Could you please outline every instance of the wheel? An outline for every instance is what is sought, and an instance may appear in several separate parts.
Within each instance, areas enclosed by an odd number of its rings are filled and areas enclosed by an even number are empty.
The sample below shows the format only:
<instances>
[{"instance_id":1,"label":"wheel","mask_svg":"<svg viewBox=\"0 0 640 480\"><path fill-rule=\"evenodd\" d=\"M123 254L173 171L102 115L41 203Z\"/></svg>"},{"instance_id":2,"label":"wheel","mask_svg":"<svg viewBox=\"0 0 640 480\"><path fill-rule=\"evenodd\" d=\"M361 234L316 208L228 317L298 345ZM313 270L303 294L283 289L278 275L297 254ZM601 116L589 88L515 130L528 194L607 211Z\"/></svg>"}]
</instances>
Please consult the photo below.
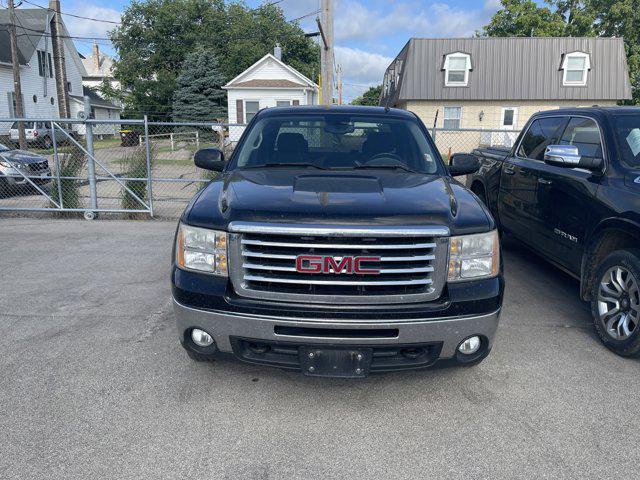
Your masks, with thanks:
<instances>
[{"instance_id":1,"label":"wheel","mask_svg":"<svg viewBox=\"0 0 640 480\"><path fill-rule=\"evenodd\" d=\"M96 217L96 213L92 211L88 210L84 212L84 218L87 220L94 220Z\"/></svg>"},{"instance_id":2,"label":"wheel","mask_svg":"<svg viewBox=\"0 0 640 480\"><path fill-rule=\"evenodd\" d=\"M611 350L621 356L630 357L640 355L640 249L617 250L607 256L597 268L594 285L592 287L592 298L591 303L593 320L596 331L604 344Z\"/></svg>"}]
</instances>

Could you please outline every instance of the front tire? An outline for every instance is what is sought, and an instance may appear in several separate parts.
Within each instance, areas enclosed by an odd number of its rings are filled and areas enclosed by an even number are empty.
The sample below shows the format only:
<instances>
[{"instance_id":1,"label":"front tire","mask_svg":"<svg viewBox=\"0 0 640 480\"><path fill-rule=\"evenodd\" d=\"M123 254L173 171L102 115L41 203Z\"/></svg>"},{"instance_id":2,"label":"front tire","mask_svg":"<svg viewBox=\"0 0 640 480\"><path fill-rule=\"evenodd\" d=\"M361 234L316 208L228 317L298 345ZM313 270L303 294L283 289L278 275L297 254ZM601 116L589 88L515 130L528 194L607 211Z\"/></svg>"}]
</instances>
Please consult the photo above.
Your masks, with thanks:
<instances>
[{"instance_id":1,"label":"front tire","mask_svg":"<svg viewBox=\"0 0 640 480\"><path fill-rule=\"evenodd\" d=\"M610 254L601 262L596 271L595 281L592 287L591 306L594 325L597 333L604 345L617 354L626 357L640 356L640 249L617 250Z\"/></svg>"}]
</instances>

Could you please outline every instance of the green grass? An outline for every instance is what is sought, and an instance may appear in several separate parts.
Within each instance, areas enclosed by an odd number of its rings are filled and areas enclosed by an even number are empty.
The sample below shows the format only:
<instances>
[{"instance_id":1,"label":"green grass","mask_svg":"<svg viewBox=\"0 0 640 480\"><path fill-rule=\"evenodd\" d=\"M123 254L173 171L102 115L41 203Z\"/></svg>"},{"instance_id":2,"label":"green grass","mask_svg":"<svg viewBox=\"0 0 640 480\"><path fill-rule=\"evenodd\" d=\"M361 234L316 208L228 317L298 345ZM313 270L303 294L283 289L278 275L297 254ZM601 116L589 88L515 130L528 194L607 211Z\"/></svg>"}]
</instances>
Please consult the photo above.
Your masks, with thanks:
<instances>
[{"instance_id":1,"label":"green grass","mask_svg":"<svg viewBox=\"0 0 640 480\"><path fill-rule=\"evenodd\" d=\"M122 200L121 205L123 210L137 210L145 208L138 199L146 202L148 194L148 185L146 180L128 180L124 182L127 188L121 188ZM123 175L128 178L144 178L148 176L147 167L146 149L143 145L126 154L121 160L122 170ZM152 165L154 162L154 152L152 148L150 151L150 159ZM131 218L138 217L133 212L128 215Z\"/></svg>"}]
</instances>

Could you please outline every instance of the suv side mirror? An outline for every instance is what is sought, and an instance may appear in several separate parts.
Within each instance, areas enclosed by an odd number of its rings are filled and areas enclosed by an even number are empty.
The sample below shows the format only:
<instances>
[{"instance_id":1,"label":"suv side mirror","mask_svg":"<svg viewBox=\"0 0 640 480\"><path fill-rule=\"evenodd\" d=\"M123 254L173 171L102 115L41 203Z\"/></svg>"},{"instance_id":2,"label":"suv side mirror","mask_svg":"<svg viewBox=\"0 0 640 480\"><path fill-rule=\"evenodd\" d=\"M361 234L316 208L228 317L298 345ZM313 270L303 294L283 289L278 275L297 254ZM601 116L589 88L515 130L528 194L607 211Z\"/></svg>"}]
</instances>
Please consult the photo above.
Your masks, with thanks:
<instances>
[{"instance_id":1,"label":"suv side mirror","mask_svg":"<svg viewBox=\"0 0 640 480\"><path fill-rule=\"evenodd\" d=\"M598 170L602 168L603 158L581 157L578 148L573 145L548 145L545 151L544 158L545 163L556 166L568 168L583 168L591 170Z\"/></svg>"},{"instance_id":2,"label":"suv side mirror","mask_svg":"<svg viewBox=\"0 0 640 480\"><path fill-rule=\"evenodd\" d=\"M197 167L212 171L222 172L225 166L223 153L220 149L211 147L213 148L204 148L197 151L194 155L194 162Z\"/></svg>"},{"instance_id":3,"label":"suv side mirror","mask_svg":"<svg viewBox=\"0 0 640 480\"><path fill-rule=\"evenodd\" d=\"M480 167L480 162L474 155L465 153L457 153L452 155L450 164L448 167L449 173L453 176L469 175L477 172Z\"/></svg>"}]
</instances>

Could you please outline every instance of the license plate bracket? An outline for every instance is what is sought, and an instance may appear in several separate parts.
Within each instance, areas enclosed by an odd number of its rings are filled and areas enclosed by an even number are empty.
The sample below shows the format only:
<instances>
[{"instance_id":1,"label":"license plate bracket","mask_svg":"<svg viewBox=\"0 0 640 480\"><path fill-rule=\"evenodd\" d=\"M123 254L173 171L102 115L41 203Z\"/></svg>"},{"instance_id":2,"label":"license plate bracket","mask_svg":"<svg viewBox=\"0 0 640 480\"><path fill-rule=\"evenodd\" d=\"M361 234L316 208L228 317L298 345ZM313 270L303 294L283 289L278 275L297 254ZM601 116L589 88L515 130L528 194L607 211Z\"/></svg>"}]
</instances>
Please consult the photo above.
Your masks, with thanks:
<instances>
[{"instance_id":1,"label":"license plate bracket","mask_svg":"<svg viewBox=\"0 0 640 480\"><path fill-rule=\"evenodd\" d=\"M304 346L299 348L300 365L303 373L308 376L348 378L363 378L367 376L369 372L372 356L372 348L335 348L313 347Z\"/></svg>"}]
</instances>

